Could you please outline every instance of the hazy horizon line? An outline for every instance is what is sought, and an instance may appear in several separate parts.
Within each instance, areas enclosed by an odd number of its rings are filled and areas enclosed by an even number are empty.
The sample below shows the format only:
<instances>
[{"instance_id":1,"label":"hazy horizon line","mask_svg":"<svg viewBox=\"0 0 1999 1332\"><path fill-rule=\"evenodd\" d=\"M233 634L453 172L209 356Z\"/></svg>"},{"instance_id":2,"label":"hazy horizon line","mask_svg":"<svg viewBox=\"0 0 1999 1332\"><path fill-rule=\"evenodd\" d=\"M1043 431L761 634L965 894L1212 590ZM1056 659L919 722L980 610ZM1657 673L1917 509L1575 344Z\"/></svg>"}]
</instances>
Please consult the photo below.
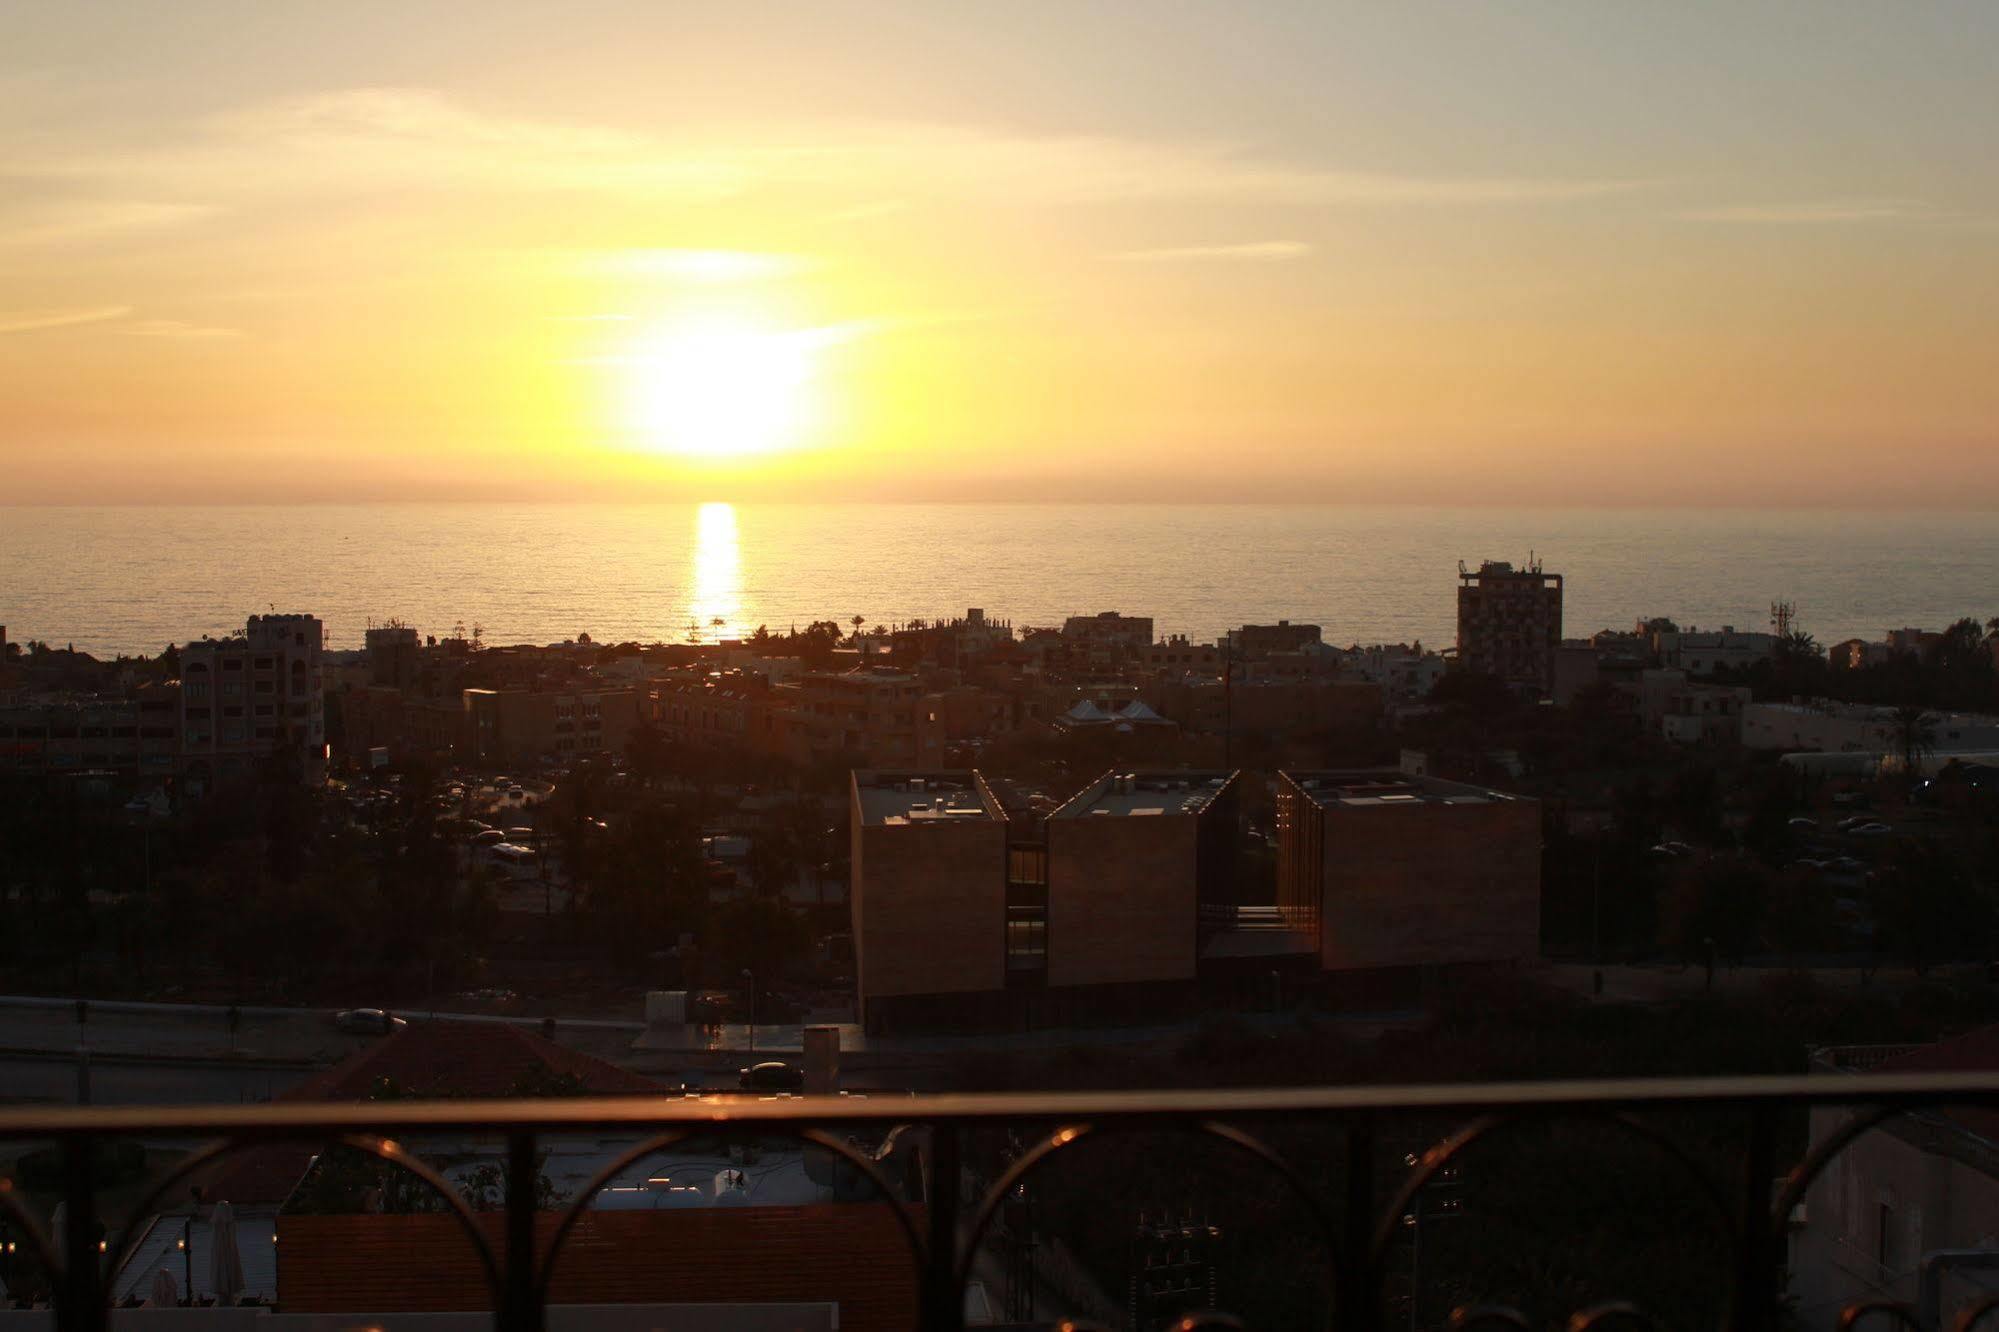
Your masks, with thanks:
<instances>
[{"instance_id":1,"label":"hazy horizon line","mask_svg":"<svg viewBox=\"0 0 1999 1332\"><path fill-rule=\"evenodd\" d=\"M720 504L769 507L866 507L1235 508L1586 511L1597 510L1671 512L1760 511L1808 513L1914 514L1918 513L1999 514L1999 499L1910 503L1769 502L1763 499L1752 501L1673 502L1616 500L1522 503L1510 501L1383 499L1359 500L1259 499L1248 498L1154 499L1015 497L982 496L962 499L929 497L828 499L769 496L734 498L720 494L701 494L680 498L617 499L586 497L505 498L470 496L391 497L344 499L246 499L222 501L141 500L56 501L52 500L0 500L0 510L215 509L294 509L374 507L661 508Z\"/></svg>"}]
</instances>

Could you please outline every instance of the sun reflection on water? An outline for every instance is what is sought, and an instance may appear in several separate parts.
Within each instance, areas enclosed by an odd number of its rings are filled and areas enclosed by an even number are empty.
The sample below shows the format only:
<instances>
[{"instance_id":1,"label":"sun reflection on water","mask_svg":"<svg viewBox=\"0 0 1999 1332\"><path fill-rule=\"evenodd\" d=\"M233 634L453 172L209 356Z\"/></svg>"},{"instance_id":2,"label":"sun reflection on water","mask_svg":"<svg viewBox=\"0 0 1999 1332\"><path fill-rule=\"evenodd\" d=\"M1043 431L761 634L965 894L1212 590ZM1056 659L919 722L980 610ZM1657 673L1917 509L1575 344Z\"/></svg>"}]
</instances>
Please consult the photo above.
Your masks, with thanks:
<instances>
[{"instance_id":1,"label":"sun reflection on water","mask_svg":"<svg viewBox=\"0 0 1999 1332\"><path fill-rule=\"evenodd\" d=\"M727 502L708 502L700 505L696 517L690 610L692 621L687 630L690 640L704 642L740 637L743 632L737 618L742 614L740 551L736 509Z\"/></svg>"}]
</instances>

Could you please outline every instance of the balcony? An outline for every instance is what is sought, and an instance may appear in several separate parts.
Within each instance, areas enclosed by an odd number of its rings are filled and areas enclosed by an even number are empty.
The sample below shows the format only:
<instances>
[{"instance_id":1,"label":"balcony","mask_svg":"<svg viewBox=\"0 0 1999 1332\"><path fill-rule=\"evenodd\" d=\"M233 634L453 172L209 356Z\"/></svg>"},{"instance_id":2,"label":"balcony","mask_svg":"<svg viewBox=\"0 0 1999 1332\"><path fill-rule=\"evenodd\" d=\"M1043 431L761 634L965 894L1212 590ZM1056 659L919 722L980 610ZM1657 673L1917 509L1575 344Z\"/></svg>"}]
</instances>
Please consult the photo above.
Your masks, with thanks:
<instances>
[{"instance_id":1,"label":"balcony","mask_svg":"<svg viewBox=\"0 0 1999 1332\"><path fill-rule=\"evenodd\" d=\"M510 1332L627 1325L601 1310L646 1300L584 1283L580 1271L607 1272L620 1230L640 1230L663 1211L602 1210L601 1194L647 1162L696 1142L789 1142L850 1185L849 1220L810 1232L818 1245L866 1241L902 1258L868 1280L902 1299L903 1314L783 1326L893 1326L951 1332L968 1326L967 1288L1000 1284L1008 1299L984 1324L1018 1327L1128 1326L1126 1318L1065 1321L1035 1307L1045 1270L1072 1230L1127 1223L1104 1192L1057 1206L1052 1186L1094 1150L1134 1138L1178 1145L1138 1159L1167 1173L1199 1155L1230 1163L1216 1206L1238 1214L1230 1223L1156 1210L1133 1230L1131 1279L1113 1295L1128 1310L1178 1298L1181 1310L1146 1327L1502 1328L1715 1325L1748 1330L1798 1325L1788 1301L1790 1246L1809 1187L1861 1135L1930 1108L1999 1107L1999 1073L1887 1074L1872 1076L1520 1083L1398 1087L915 1096L655 1097L0 1110L0 1147L47 1144L59 1171L67 1234L56 1237L19 1190L0 1192L0 1274L38 1258L61 1332L93 1332L145 1322L113 1307L115 1278L187 1186L248 1152L340 1150L376 1169L394 1169L428 1207L297 1208L301 1183L265 1240L292 1275L316 1260L370 1281L443 1235L462 1247L459 1262L411 1269L427 1310L456 1309ZM1569 1241L1581 1255L1622 1254L1626 1230L1665 1235L1696 1260L1695 1320L1656 1317L1624 1292L1595 1290L1524 1252L1547 1217L1581 1228ZM1245 1324L1210 1310L1215 1254L1279 1253L1303 1314ZM100 1232L97 1165L119 1142L204 1142L122 1201L124 1229ZM787 1241L810 1230L804 1209L770 1209L748 1244L679 1279L691 1301L732 1262L804 1263ZM1500 1303L1448 1303L1454 1284L1439 1265L1450 1252L1493 1255L1539 1306L1534 1316ZM607 1162L567 1201L546 1197L543 1151L563 1138L589 1140ZM502 1166L475 1195L425 1156L424 1143L481 1141ZM1528 1170L1529 1208L1506 1214L1479 1180L1517 1170L1520 1154L1566 1167ZM1843 1317L1935 1328L1937 1310L1871 1299ZM278 1307L208 1313L275 1331L291 1316L280 1284ZM1851 1110L1822 1142L1805 1143L1808 1112ZM367 1306L341 1321L297 1325L398 1324L397 1310ZM1999 1306L1990 1295L1959 1310L1959 1332ZM741 1320L663 1325L763 1328L741 1293ZM654 1247L639 1267L690 1261ZM1660 1288L1679 1292L1688 1273L1671 1273ZM1579 1196L1566 1165L1590 1184Z\"/></svg>"}]
</instances>

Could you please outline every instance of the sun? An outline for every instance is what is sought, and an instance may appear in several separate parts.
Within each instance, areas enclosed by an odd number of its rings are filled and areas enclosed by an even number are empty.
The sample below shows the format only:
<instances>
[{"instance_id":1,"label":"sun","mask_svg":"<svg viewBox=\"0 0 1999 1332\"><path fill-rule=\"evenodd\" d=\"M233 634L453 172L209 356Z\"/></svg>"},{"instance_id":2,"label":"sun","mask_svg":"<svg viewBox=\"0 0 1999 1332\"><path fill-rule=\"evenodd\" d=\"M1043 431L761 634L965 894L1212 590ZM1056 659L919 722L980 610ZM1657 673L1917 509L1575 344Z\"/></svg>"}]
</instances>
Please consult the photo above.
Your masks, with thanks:
<instances>
[{"instance_id":1,"label":"sun","mask_svg":"<svg viewBox=\"0 0 1999 1332\"><path fill-rule=\"evenodd\" d=\"M658 452L716 460L751 457L799 447L805 443L819 415L819 353L824 341L815 331L775 329L750 320L706 317L657 328L640 339L628 355L627 424L645 448Z\"/></svg>"}]
</instances>

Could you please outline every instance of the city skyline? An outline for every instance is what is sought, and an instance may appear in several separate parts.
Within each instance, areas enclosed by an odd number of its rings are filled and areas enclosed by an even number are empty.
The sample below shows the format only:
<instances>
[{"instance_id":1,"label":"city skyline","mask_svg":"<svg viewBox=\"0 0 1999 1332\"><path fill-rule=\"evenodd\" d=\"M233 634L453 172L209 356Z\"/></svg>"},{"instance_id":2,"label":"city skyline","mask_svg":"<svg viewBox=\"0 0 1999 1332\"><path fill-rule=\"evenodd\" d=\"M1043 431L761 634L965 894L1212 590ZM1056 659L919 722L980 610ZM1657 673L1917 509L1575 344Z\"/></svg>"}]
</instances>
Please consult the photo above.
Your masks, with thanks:
<instances>
[{"instance_id":1,"label":"city skyline","mask_svg":"<svg viewBox=\"0 0 1999 1332\"><path fill-rule=\"evenodd\" d=\"M1999 17L1971 7L1887 13L1855 6L1635 14L1547 4L1527 15L1414 5L1391 13L1265 4L1251 15L983 6L914 15L858 3L765 19L607 4L564 15L444 4L351 16L231 7L34 12L15 21L0 114L0 418L14 503L597 499L1211 500L1474 504L1992 507L1999 499L1994 387L1980 354L1999 330L1999 180L1983 144L1999 100L1983 66Z\"/></svg>"}]
</instances>

